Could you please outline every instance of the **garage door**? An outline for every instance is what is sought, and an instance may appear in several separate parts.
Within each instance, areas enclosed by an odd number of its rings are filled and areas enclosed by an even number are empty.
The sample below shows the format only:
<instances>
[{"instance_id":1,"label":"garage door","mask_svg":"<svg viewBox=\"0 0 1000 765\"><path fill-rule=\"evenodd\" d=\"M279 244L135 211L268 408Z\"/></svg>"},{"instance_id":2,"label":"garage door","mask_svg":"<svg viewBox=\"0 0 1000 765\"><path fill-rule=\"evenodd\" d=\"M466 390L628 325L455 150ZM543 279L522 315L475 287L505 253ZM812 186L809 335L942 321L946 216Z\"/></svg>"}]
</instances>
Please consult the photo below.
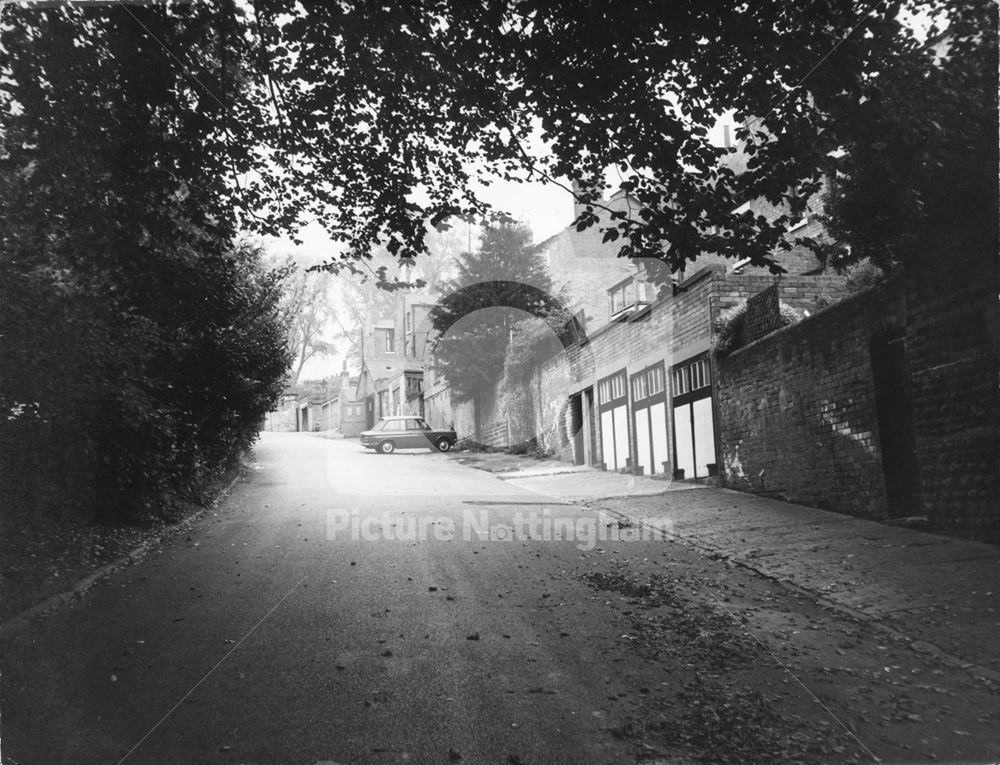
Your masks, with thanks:
<instances>
[{"instance_id":1,"label":"garage door","mask_svg":"<svg viewBox=\"0 0 1000 765\"><path fill-rule=\"evenodd\" d=\"M627 408L626 369L602 379L598 383L598 404L601 433L602 458L608 469L615 470L626 467L629 456L629 441Z\"/></svg>"},{"instance_id":2,"label":"garage door","mask_svg":"<svg viewBox=\"0 0 1000 765\"><path fill-rule=\"evenodd\" d=\"M711 373L708 357L703 357L674 367L671 375L673 408L675 452L675 465L678 470L684 470L684 478L704 477L715 473L716 453L712 399Z\"/></svg>"},{"instance_id":3,"label":"garage door","mask_svg":"<svg viewBox=\"0 0 1000 765\"><path fill-rule=\"evenodd\" d=\"M644 475L662 474L664 461L668 460L668 436L666 411L667 401L663 362L659 362L632 375L631 379L634 423L636 439L636 463L643 468Z\"/></svg>"}]
</instances>

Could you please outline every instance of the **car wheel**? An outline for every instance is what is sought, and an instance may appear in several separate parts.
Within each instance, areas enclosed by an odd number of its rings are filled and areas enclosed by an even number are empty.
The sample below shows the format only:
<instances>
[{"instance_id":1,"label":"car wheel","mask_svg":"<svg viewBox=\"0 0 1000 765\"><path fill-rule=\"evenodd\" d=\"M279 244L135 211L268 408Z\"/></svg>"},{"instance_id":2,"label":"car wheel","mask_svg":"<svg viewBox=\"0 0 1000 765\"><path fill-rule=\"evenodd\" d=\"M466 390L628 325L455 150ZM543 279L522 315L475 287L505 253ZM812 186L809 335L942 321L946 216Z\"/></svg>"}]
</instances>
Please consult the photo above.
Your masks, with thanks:
<instances>
[{"instance_id":1,"label":"car wheel","mask_svg":"<svg viewBox=\"0 0 1000 765\"><path fill-rule=\"evenodd\" d=\"M447 437L442 437L437 440L435 445L438 451L442 452L446 452L451 449L452 445L451 441Z\"/></svg>"},{"instance_id":2,"label":"car wheel","mask_svg":"<svg viewBox=\"0 0 1000 765\"><path fill-rule=\"evenodd\" d=\"M390 454L394 452L395 448L395 444L391 441L383 441L378 445L378 449L380 453L385 454Z\"/></svg>"}]
</instances>

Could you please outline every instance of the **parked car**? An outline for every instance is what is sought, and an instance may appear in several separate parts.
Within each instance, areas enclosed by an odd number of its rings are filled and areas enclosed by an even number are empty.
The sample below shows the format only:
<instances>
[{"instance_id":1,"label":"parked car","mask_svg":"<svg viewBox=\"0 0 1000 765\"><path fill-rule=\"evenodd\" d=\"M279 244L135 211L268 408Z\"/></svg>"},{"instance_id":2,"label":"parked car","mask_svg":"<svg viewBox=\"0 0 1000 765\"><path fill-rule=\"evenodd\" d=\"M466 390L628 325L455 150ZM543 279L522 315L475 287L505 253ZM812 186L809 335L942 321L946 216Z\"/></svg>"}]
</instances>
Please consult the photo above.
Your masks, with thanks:
<instances>
[{"instance_id":1,"label":"parked car","mask_svg":"<svg viewBox=\"0 0 1000 765\"><path fill-rule=\"evenodd\" d=\"M422 418L411 415L382 417L370 430L363 431L360 435L361 445L369 449L374 449L383 454L390 454L398 448L428 448L444 452L449 451L455 444L457 436L454 430L433 430Z\"/></svg>"}]
</instances>

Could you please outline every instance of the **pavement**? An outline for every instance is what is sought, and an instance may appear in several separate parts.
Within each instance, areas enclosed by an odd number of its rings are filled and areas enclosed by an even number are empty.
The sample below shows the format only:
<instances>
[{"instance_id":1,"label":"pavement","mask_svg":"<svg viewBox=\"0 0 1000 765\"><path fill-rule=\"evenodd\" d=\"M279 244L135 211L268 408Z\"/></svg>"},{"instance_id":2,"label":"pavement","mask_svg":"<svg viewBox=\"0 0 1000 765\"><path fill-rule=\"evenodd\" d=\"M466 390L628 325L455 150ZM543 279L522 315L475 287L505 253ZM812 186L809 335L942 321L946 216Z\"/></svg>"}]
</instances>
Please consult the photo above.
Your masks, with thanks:
<instances>
[{"instance_id":1,"label":"pavement","mask_svg":"<svg viewBox=\"0 0 1000 765\"><path fill-rule=\"evenodd\" d=\"M1000 547L959 538L931 534L731 490L605 471L549 460L511 470L508 455L476 454L469 465L485 470L500 466L502 480L537 493L615 513L630 522L654 528L671 540L760 573L835 610L910 640L911 649L936 656L949 663L997 683L1000 679Z\"/></svg>"}]
</instances>

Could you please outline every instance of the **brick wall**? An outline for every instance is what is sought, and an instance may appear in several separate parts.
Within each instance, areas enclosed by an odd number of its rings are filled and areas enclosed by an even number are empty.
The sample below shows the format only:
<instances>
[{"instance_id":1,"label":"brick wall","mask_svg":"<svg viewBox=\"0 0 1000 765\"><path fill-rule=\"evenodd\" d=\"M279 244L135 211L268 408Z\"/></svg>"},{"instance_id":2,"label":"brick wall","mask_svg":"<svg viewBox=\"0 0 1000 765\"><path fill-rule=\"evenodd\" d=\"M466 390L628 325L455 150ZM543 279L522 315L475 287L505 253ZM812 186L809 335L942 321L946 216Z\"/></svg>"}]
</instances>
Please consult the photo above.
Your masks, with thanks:
<instances>
[{"instance_id":1,"label":"brick wall","mask_svg":"<svg viewBox=\"0 0 1000 765\"><path fill-rule=\"evenodd\" d=\"M914 276L907 280L907 318L905 339L911 372L914 422L923 503L933 530L1000 543L1000 406L998 350L1000 346L1000 321L996 293L998 281L996 253L980 258L970 258L943 273Z\"/></svg>"},{"instance_id":2,"label":"brick wall","mask_svg":"<svg viewBox=\"0 0 1000 765\"><path fill-rule=\"evenodd\" d=\"M949 269L912 270L905 277L846 300L717 361L719 435L724 480L734 488L777 495L795 501L882 520L887 516L887 481L877 417L870 341L889 327L903 345L905 394L911 403L910 421L898 426L912 429L915 475L902 514L925 515L934 531L1000 543L1000 310L996 302L997 258L968 256L949 263ZM801 284L782 280L781 301L794 304L824 297L822 280ZM741 286L727 279L725 290ZM738 289L724 300L739 299Z\"/></svg>"},{"instance_id":3,"label":"brick wall","mask_svg":"<svg viewBox=\"0 0 1000 765\"><path fill-rule=\"evenodd\" d=\"M723 482L728 486L863 517L885 519L887 512L869 344L871 336L889 322L901 322L905 306L900 288L872 290L845 300L716 361L717 414ZM781 300L789 299L782 284Z\"/></svg>"}]
</instances>

